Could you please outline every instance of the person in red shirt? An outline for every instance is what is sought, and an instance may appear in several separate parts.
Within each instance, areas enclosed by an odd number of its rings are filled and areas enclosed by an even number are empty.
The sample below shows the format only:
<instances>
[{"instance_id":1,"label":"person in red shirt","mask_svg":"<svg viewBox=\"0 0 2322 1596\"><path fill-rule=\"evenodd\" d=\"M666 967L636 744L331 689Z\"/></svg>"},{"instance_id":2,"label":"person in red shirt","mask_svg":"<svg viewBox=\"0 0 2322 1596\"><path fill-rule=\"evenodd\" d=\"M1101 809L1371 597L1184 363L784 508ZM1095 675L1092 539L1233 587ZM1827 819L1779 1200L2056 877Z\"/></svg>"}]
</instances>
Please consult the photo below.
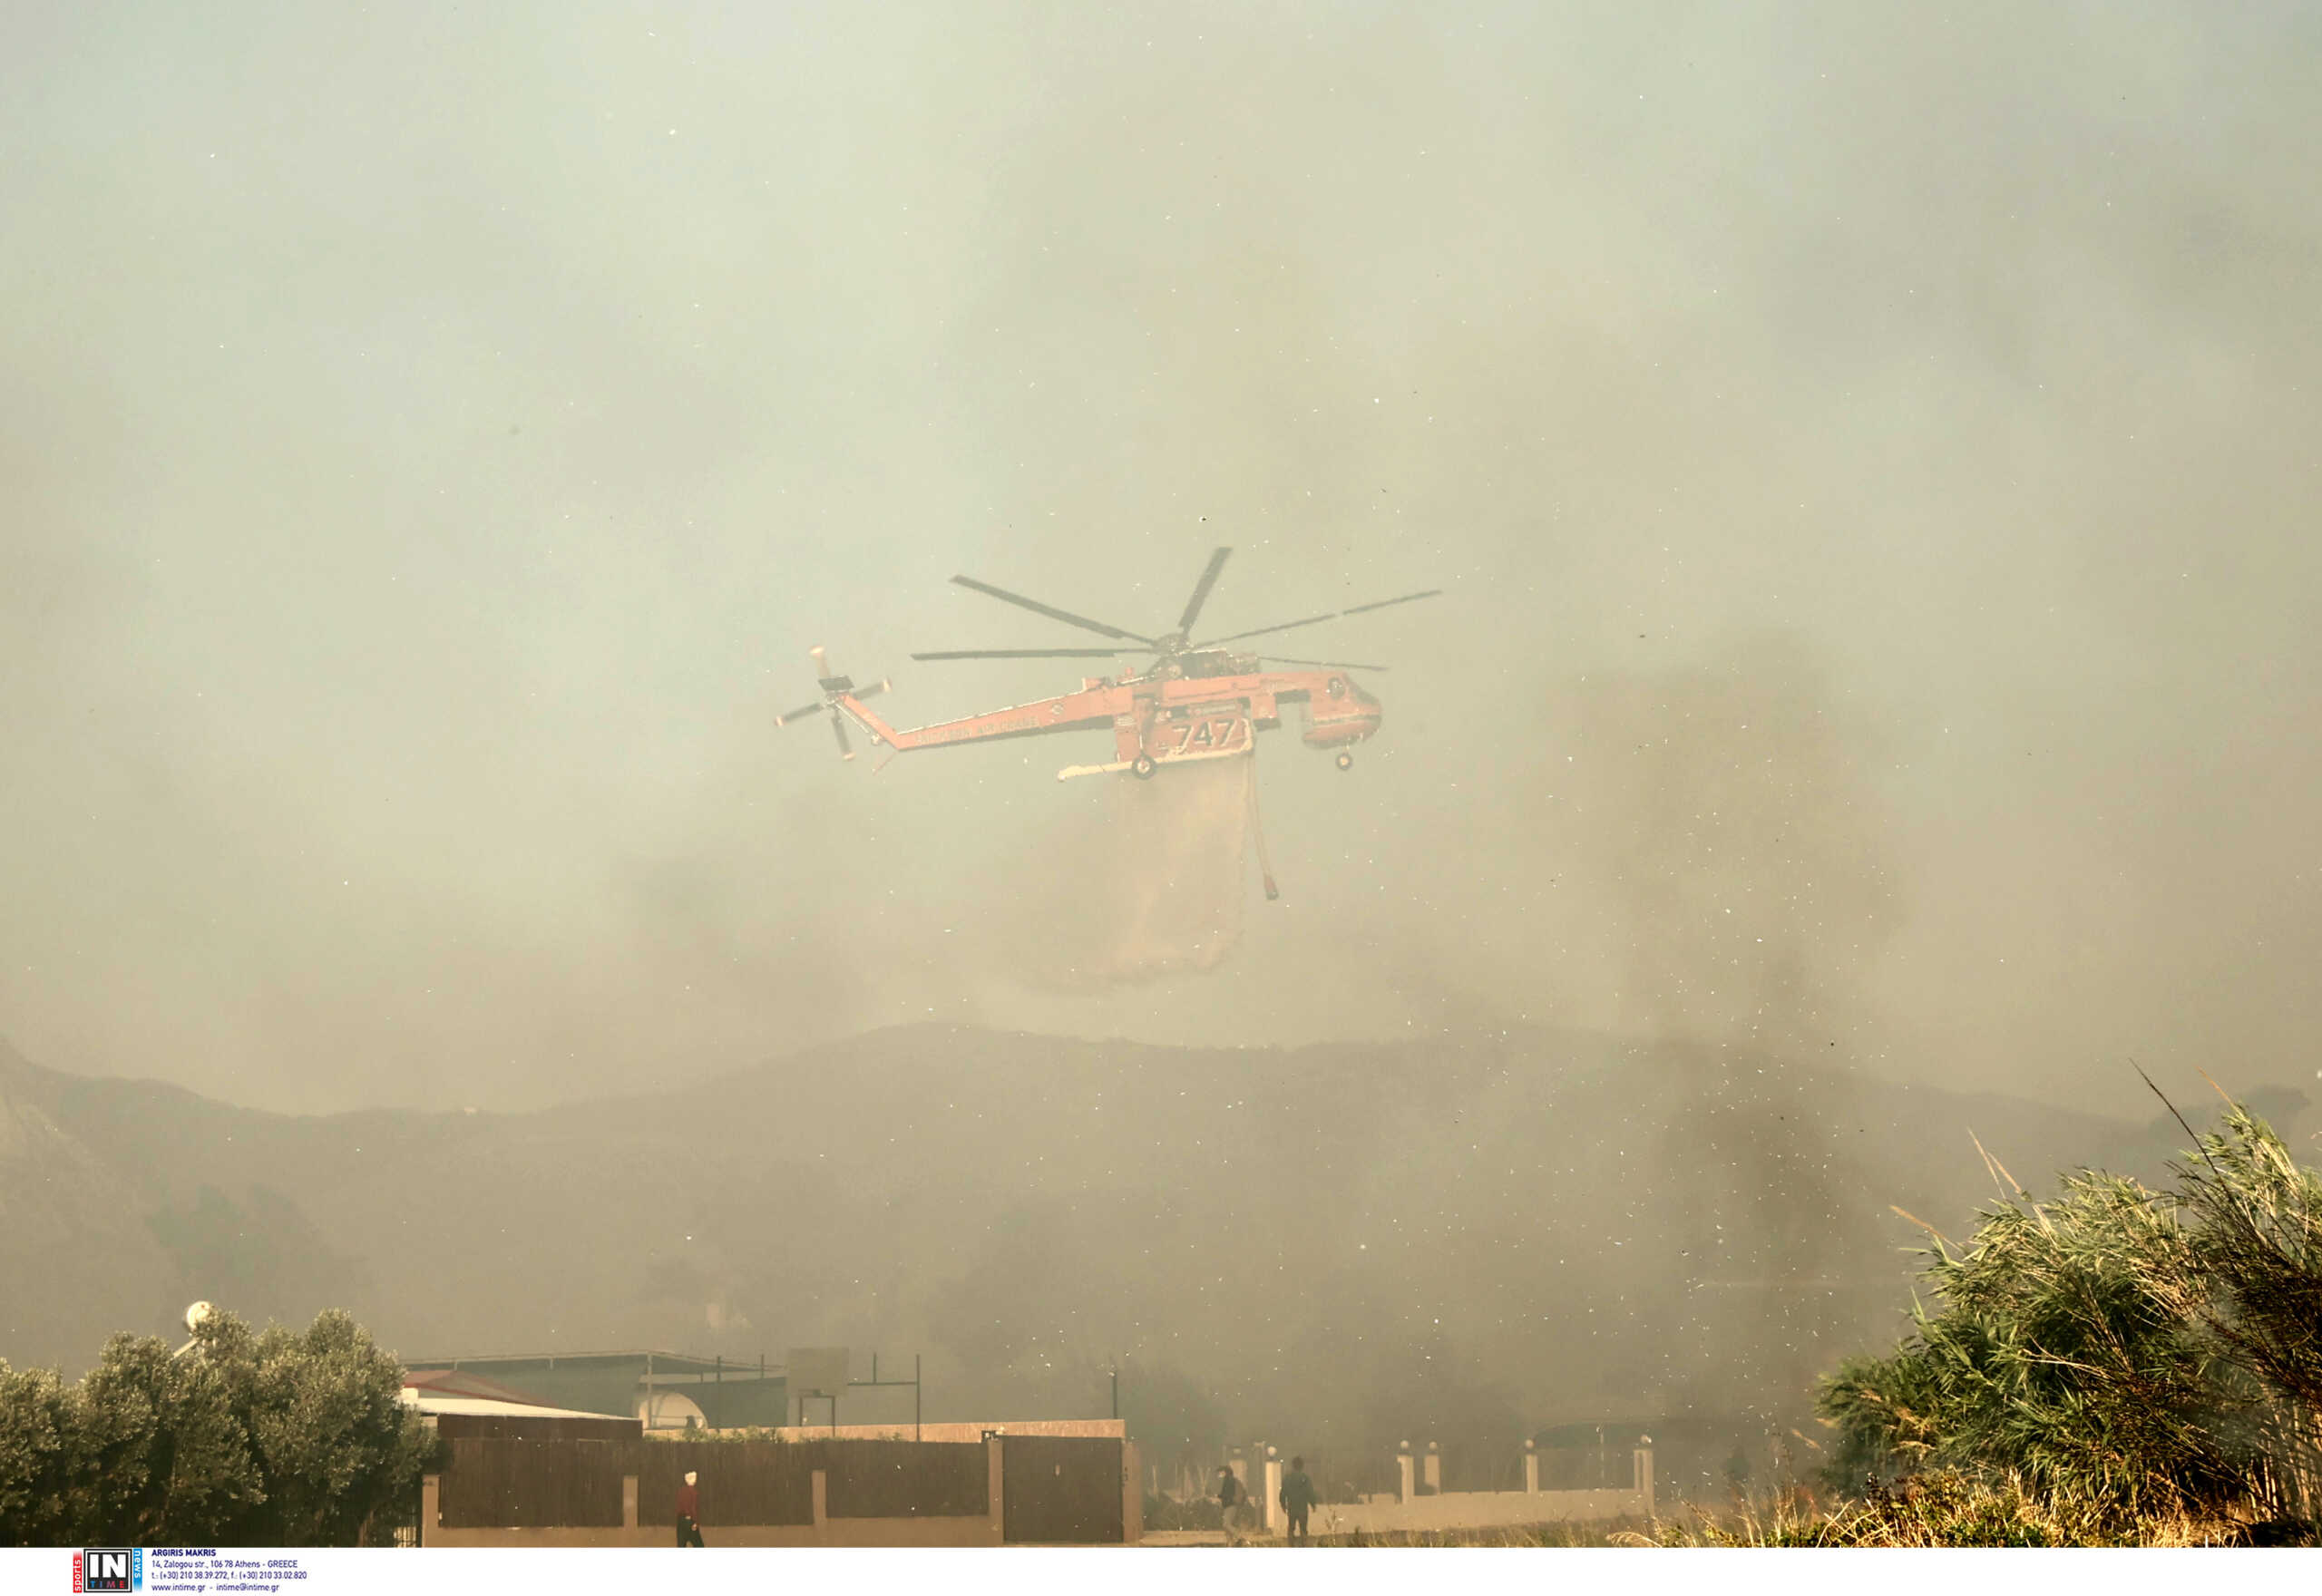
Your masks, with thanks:
<instances>
[{"instance_id":1,"label":"person in red shirt","mask_svg":"<svg viewBox=\"0 0 2322 1596\"><path fill-rule=\"evenodd\" d=\"M698 1524L698 1506L697 1486L698 1474L690 1471L686 1473L676 1494L676 1523L677 1546L681 1547L706 1547Z\"/></svg>"}]
</instances>

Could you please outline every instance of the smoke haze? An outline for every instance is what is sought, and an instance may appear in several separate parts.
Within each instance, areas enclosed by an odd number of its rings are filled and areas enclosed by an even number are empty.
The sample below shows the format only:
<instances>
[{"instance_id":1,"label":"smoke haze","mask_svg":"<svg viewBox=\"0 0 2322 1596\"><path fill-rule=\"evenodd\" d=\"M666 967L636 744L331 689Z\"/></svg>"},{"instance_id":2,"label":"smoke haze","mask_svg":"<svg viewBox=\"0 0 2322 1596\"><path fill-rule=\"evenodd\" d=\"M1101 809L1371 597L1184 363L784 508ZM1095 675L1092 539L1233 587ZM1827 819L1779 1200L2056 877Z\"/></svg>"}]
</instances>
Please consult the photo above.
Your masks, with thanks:
<instances>
[{"instance_id":1,"label":"smoke haze","mask_svg":"<svg viewBox=\"0 0 2322 1596\"><path fill-rule=\"evenodd\" d=\"M542 1102L659 1088L886 1022L933 1018L1173 1043L1290 1043L1520 1020L1743 1046L2141 1115L2121 1060L2305 1079L2317 1020L2316 502L2317 20L2305 6L1466 8L395 8L365 16L237 4L20 8L0 24L0 1027L29 1057L83 1074L152 1075L268 1108ZM1347 774L1280 735L1261 756L1279 905L1238 874L1137 906L1179 861L1121 783L1050 779L1107 749L1063 738L839 766L822 732L769 725L809 691L808 645L862 676L893 673L899 725L1033 697L1072 679L1040 664L912 666L911 650L1074 641L943 582L963 570L1141 631L1168 622L1215 542L1237 547L1206 616L1228 631L1439 583L1445 598L1300 634L1311 654L1383 661L1384 727Z\"/></svg>"}]
</instances>

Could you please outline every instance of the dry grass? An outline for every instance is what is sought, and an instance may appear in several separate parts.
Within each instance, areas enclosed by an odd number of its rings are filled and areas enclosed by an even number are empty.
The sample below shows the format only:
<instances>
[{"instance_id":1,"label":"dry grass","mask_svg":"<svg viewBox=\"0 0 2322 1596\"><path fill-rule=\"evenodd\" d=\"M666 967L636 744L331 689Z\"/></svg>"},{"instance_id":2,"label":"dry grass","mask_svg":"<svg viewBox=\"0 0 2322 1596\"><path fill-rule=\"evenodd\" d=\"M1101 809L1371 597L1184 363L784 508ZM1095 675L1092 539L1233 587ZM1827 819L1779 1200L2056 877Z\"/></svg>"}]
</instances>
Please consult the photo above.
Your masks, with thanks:
<instances>
[{"instance_id":1,"label":"dry grass","mask_svg":"<svg viewBox=\"0 0 2322 1596\"><path fill-rule=\"evenodd\" d=\"M1615 1537L1615 1544L1685 1547L1908 1547L2234 1546L2298 1539L2297 1532L2287 1527L2168 1511L2124 1518L2109 1500L2061 1498L2034 1492L2017 1475L1994 1480L1947 1471L1916 1476L1898 1489L1824 1506L1801 1491L1716 1513L1694 1513L1659 1522L1645 1533Z\"/></svg>"},{"instance_id":2,"label":"dry grass","mask_svg":"<svg viewBox=\"0 0 2322 1596\"><path fill-rule=\"evenodd\" d=\"M1901 1488L1863 1499L1824 1504L1801 1489L1720 1509L1688 1508L1647 1523L1627 1520L1456 1531L1422 1531L1321 1538L1320 1545L1390 1547L1625 1547L1802 1548L1836 1547L2206 1547L2304 1543L2304 1526L2164 1513L2124 1520L2103 1501L2062 1501L2038 1494L2015 1477L1995 1482L1948 1472L1918 1476Z\"/></svg>"},{"instance_id":3,"label":"dry grass","mask_svg":"<svg viewBox=\"0 0 2322 1596\"><path fill-rule=\"evenodd\" d=\"M1598 1547L1654 1544L1647 1536L1655 1526L1627 1519L1591 1522L1556 1522L1527 1526L1506 1526L1463 1530L1425 1530L1370 1533L1334 1536L1316 1535L1315 1544L1345 1547Z\"/></svg>"}]
</instances>

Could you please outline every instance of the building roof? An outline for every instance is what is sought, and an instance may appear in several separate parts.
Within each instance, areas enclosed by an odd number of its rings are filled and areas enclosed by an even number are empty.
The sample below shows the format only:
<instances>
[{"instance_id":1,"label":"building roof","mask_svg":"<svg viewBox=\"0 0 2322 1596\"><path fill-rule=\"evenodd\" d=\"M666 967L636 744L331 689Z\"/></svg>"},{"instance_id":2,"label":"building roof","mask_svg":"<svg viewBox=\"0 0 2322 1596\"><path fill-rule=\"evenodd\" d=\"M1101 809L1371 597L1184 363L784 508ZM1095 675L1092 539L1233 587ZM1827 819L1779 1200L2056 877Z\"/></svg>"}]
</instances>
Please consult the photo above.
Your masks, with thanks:
<instances>
[{"instance_id":1,"label":"building roof","mask_svg":"<svg viewBox=\"0 0 2322 1596\"><path fill-rule=\"evenodd\" d=\"M464 1369L418 1367L406 1370L403 1384L407 1388L445 1399L456 1397L488 1400L520 1406L545 1406L538 1396Z\"/></svg>"},{"instance_id":2,"label":"building roof","mask_svg":"<svg viewBox=\"0 0 2322 1596\"><path fill-rule=\"evenodd\" d=\"M487 1355L412 1363L407 1383L438 1396L510 1402L626 1419L651 1418L664 1407L678 1410L697 1424L746 1427L773 1426L791 1416L785 1375L770 1368L761 1377L758 1367L651 1348L629 1351ZM684 1393L684 1402L671 1400L672 1391Z\"/></svg>"},{"instance_id":3,"label":"building roof","mask_svg":"<svg viewBox=\"0 0 2322 1596\"><path fill-rule=\"evenodd\" d=\"M543 1403L526 1394L474 1375L454 1370L420 1370L406 1372L399 1396L404 1405L433 1416L449 1416L547 1418L590 1418L601 1416Z\"/></svg>"},{"instance_id":4,"label":"building roof","mask_svg":"<svg viewBox=\"0 0 2322 1596\"><path fill-rule=\"evenodd\" d=\"M783 1365L702 1356L656 1348L620 1350L517 1354L483 1354L415 1362L411 1367L435 1368L572 1368L643 1364L649 1359L658 1374L724 1374L727 1378L754 1377L762 1367L769 1378L784 1373Z\"/></svg>"},{"instance_id":5,"label":"building roof","mask_svg":"<svg viewBox=\"0 0 2322 1596\"><path fill-rule=\"evenodd\" d=\"M600 1419L609 1416L575 1410L483 1398L440 1396L405 1386L400 1394L403 1404L425 1415L442 1416Z\"/></svg>"}]
</instances>

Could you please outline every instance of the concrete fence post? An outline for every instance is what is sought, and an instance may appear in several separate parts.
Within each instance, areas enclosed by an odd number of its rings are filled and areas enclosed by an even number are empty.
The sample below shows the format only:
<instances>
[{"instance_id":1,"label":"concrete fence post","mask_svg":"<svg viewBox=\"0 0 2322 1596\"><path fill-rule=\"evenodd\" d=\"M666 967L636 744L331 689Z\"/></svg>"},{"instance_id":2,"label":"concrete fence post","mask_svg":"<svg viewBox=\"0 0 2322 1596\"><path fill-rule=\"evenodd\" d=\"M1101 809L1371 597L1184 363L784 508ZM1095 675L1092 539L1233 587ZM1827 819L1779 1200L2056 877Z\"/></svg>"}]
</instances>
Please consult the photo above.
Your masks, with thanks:
<instances>
[{"instance_id":1,"label":"concrete fence post","mask_svg":"<svg viewBox=\"0 0 2322 1596\"><path fill-rule=\"evenodd\" d=\"M1003 1544L1005 1540L1005 1490L1003 1441L999 1435L987 1433L986 1442L988 1464L988 1509L990 1516L991 1543Z\"/></svg>"},{"instance_id":2,"label":"concrete fence post","mask_svg":"<svg viewBox=\"0 0 2322 1596\"><path fill-rule=\"evenodd\" d=\"M1134 1443L1123 1441L1123 1537L1125 1544L1135 1545L1141 1541L1143 1533L1143 1488L1146 1479L1138 1448Z\"/></svg>"},{"instance_id":3,"label":"concrete fence post","mask_svg":"<svg viewBox=\"0 0 2322 1596\"><path fill-rule=\"evenodd\" d=\"M1408 1440L1400 1444L1398 1457L1399 1475L1398 1501L1405 1505L1411 1502L1415 1494L1414 1483L1414 1461Z\"/></svg>"},{"instance_id":4,"label":"concrete fence post","mask_svg":"<svg viewBox=\"0 0 2322 1596\"><path fill-rule=\"evenodd\" d=\"M1423 1478L1430 1492L1436 1494L1441 1494L1441 1462L1438 1444L1432 1440L1428 1445L1424 1464Z\"/></svg>"},{"instance_id":5,"label":"concrete fence post","mask_svg":"<svg viewBox=\"0 0 2322 1596\"><path fill-rule=\"evenodd\" d=\"M1524 1490L1528 1494L1537 1494L1539 1491L1538 1459L1536 1443L1528 1438L1525 1444L1524 1463Z\"/></svg>"},{"instance_id":6,"label":"concrete fence post","mask_svg":"<svg viewBox=\"0 0 2322 1596\"><path fill-rule=\"evenodd\" d=\"M1263 1487L1260 1524L1270 1533L1281 1528L1279 1500L1283 1474L1283 1465L1275 1447L1269 1445L1264 1448Z\"/></svg>"},{"instance_id":7,"label":"concrete fence post","mask_svg":"<svg viewBox=\"0 0 2322 1596\"><path fill-rule=\"evenodd\" d=\"M1651 1436L1642 1436L1634 1455L1634 1489L1642 1503L1644 1514L1649 1517L1655 1512L1654 1462Z\"/></svg>"}]
</instances>

